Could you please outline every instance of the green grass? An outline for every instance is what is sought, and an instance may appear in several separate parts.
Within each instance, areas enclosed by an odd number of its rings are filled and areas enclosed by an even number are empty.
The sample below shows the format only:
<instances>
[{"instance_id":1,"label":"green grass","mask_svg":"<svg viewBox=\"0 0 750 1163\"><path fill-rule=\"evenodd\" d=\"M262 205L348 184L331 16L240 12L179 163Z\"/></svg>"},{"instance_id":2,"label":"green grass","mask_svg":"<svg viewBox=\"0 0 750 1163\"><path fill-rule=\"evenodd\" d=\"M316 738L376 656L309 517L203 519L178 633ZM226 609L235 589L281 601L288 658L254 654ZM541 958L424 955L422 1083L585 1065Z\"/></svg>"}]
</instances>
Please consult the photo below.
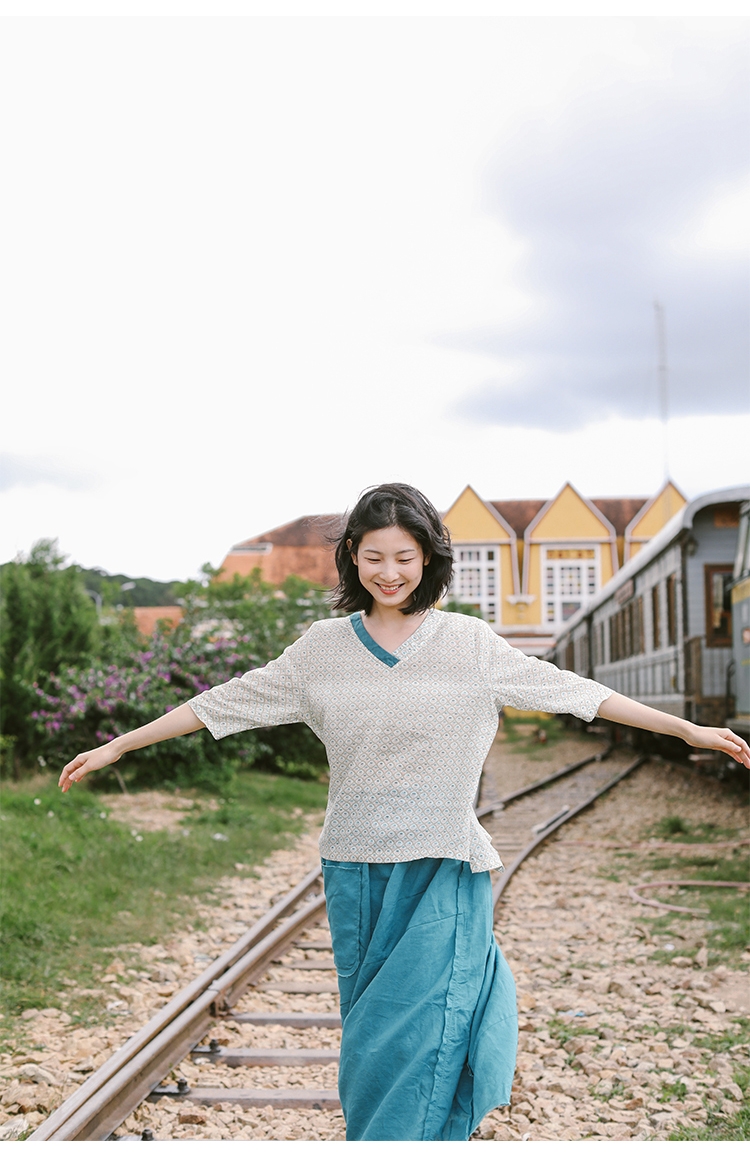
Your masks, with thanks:
<instances>
[{"instance_id":1,"label":"green grass","mask_svg":"<svg viewBox=\"0 0 750 1163\"><path fill-rule=\"evenodd\" d=\"M719 1032L711 1033L695 1039L694 1045L699 1048L707 1050L713 1053L725 1053L736 1045L750 1042L750 1018L735 1018L731 1026Z\"/></svg>"},{"instance_id":2,"label":"green grass","mask_svg":"<svg viewBox=\"0 0 750 1163\"><path fill-rule=\"evenodd\" d=\"M650 834L659 838L674 841L678 843L706 843L735 838L735 830L704 822L692 823L679 816L667 816L659 822Z\"/></svg>"},{"instance_id":3,"label":"green grass","mask_svg":"<svg viewBox=\"0 0 750 1163\"><path fill-rule=\"evenodd\" d=\"M551 1036L554 1039L564 1048L565 1044L571 1039L581 1037L599 1037L600 1029L589 1027L582 1025L574 1025L564 1022L559 1019L551 1019L548 1023L548 1029Z\"/></svg>"},{"instance_id":4,"label":"green grass","mask_svg":"<svg viewBox=\"0 0 750 1163\"><path fill-rule=\"evenodd\" d=\"M710 1107L705 1127L696 1128L680 1126L670 1134L669 1139L675 1141L747 1141L750 1137L750 1069L743 1068L734 1071L734 1080L741 1089L745 1098L735 1114L727 1114L717 1107Z\"/></svg>"},{"instance_id":5,"label":"green grass","mask_svg":"<svg viewBox=\"0 0 750 1163\"><path fill-rule=\"evenodd\" d=\"M170 931L197 922L197 906L223 874L235 873L235 863L256 864L303 827L298 808L305 812L324 808L327 789L323 784L252 772L239 775L216 811L194 810L185 816L177 832L143 832L133 836L130 829L113 821L95 793L78 786L64 797L53 782L41 789L7 784L0 786L0 847L2 854L0 917L0 1007L7 1020L27 1008L61 1005L57 995L67 978L84 988L98 985L97 976L110 959L112 946L130 943L156 943ZM100 1014L100 999L80 999L73 1016L83 1022Z\"/></svg>"},{"instance_id":6,"label":"green grass","mask_svg":"<svg viewBox=\"0 0 750 1163\"><path fill-rule=\"evenodd\" d=\"M681 847L673 852L663 848L652 853L617 853L610 868L602 869L602 875L611 879L622 877L633 883L638 879L700 880L706 882L706 887L687 887L672 894L656 888L653 894L668 903L706 910L705 918L690 918L690 928L686 926L686 915L666 912L642 918L640 924L649 926L655 938L672 940L676 946L673 951L657 950L652 955L654 960L669 961L676 956L694 956L698 949L695 928L696 920L703 924L703 937L709 949L709 962L738 960L739 955L750 943L750 900L746 891L709 887L711 881L728 881L747 883L750 879L750 856L746 848L727 848L693 854ZM650 835L684 844L740 838L739 830L699 822L694 823L679 816L664 817L651 831Z\"/></svg>"},{"instance_id":7,"label":"green grass","mask_svg":"<svg viewBox=\"0 0 750 1163\"><path fill-rule=\"evenodd\" d=\"M560 720L554 718L536 717L532 715L516 718L506 713L503 719L503 727L507 740L511 745L511 752L525 754L532 758L544 758L552 746L566 737L565 729ZM545 732L546 739L543 743L535 732ZM533 732L529 732L529 727L533 727Z\"/></svg>"}]
</instances>

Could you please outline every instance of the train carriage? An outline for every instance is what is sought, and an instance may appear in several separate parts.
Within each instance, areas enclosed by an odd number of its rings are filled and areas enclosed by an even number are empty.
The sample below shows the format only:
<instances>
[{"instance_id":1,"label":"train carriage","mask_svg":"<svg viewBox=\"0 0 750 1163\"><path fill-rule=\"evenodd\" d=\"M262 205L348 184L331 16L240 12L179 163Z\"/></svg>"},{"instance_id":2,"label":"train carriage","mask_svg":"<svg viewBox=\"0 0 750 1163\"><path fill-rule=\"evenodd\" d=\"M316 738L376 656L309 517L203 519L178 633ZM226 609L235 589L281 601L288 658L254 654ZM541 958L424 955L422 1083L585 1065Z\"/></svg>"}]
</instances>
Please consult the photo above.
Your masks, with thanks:
<instances>
[{"instance_id":1,"label":"train carriage","mask_svg":"<svg viewBox=\"0 0 750 1163\"><path fill-rule=\"evenodd\" d=\"M684 507L565 627L549 657L556 665L592 678L639 702L704 725L731 722L732 728L746 734L750 724L736 708L737 670L743 668L739 682L742 689L748 664L738 654L750 652L750 641L743 646L741 629L732 626L732 609L739 613L744 590L737 585L738 542L746 546L750 485L703 494Z\"/></svg>"}]
</instances>

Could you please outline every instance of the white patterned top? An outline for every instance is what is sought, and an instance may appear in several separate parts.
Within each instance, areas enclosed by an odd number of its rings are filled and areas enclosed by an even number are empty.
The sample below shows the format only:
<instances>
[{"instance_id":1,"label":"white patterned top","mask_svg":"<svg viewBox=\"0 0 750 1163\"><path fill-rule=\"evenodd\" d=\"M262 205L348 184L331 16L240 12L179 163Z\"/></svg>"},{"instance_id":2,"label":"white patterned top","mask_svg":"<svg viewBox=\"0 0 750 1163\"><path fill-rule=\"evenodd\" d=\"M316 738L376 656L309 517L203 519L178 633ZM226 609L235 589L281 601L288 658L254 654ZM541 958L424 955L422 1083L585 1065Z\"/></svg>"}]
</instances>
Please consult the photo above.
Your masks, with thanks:
<instances>
[{"instance_id":1,"label":"white patterned top","mask_svg":"<svg viewBox=\"0 0 750 1163\"><path fill-rule=\"evenodd\" d=\"M476 819L473 803L484 761L495 736L502 707L572 714L590 722L611 689L513 649L479 618L432 609L417 629L393 654L378 646L366 632L360 615L317 621L275 661L191 698L189 705L217 739L241 730L304 721L326 746L330 769L328 805L320 843L321 856L330 860L380 863L408 861L425 857L447 857L469 862L474 872L503 867L489 836Z\"/></svg>"}]
</instances>

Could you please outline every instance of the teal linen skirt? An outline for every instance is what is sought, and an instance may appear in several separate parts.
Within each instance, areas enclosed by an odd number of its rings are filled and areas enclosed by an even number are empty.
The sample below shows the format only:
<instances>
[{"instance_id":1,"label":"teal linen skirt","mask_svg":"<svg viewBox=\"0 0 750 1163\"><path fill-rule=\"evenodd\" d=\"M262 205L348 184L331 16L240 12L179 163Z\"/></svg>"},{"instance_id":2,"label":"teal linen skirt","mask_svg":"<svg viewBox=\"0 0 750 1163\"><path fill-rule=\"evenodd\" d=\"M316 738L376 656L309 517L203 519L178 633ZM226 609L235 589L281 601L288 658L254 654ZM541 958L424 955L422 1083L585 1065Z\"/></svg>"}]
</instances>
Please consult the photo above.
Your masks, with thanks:
<instances>
[{"instance_id":1,"label":"teal linen skirt","mask_svg":"<svg viewBox=\"0 0 750 1163\"><path fill-rule=\"evenodd\" d=\"M509 1102L517 1048L517 1010L513 977L493 935L490 873L472 873L468 863L452 859L427 858L409 862L376 864L322 860L326 901L339 984L342 1024L339 1088L348 1140L467 1140L487 1112Z\"/></svg>"}]
</instances>

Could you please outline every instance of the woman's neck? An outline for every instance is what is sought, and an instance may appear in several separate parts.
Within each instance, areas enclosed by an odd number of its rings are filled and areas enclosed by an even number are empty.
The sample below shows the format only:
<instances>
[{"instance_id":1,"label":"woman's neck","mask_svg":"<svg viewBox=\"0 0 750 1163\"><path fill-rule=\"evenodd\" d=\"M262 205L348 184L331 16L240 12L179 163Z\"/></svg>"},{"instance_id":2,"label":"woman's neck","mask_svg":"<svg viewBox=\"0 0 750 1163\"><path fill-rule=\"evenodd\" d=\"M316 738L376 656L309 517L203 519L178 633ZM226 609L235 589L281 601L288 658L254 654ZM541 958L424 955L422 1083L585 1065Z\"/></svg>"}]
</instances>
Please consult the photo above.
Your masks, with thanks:
<instances>
[{"instance_id":1,"label":"woman's neck","mask_svg":"<svg viewBox=\"0 0 750 1163\"><path fill-rule=\"evenodd\" d=\"M426 618L429 611L424 611L411 615L404 615L398 607L383 607L377 601L373 601L372 609L363 619L367 629L373 639L385 649L394 650L410 637Z\"/></svg>"}]
</instances>

